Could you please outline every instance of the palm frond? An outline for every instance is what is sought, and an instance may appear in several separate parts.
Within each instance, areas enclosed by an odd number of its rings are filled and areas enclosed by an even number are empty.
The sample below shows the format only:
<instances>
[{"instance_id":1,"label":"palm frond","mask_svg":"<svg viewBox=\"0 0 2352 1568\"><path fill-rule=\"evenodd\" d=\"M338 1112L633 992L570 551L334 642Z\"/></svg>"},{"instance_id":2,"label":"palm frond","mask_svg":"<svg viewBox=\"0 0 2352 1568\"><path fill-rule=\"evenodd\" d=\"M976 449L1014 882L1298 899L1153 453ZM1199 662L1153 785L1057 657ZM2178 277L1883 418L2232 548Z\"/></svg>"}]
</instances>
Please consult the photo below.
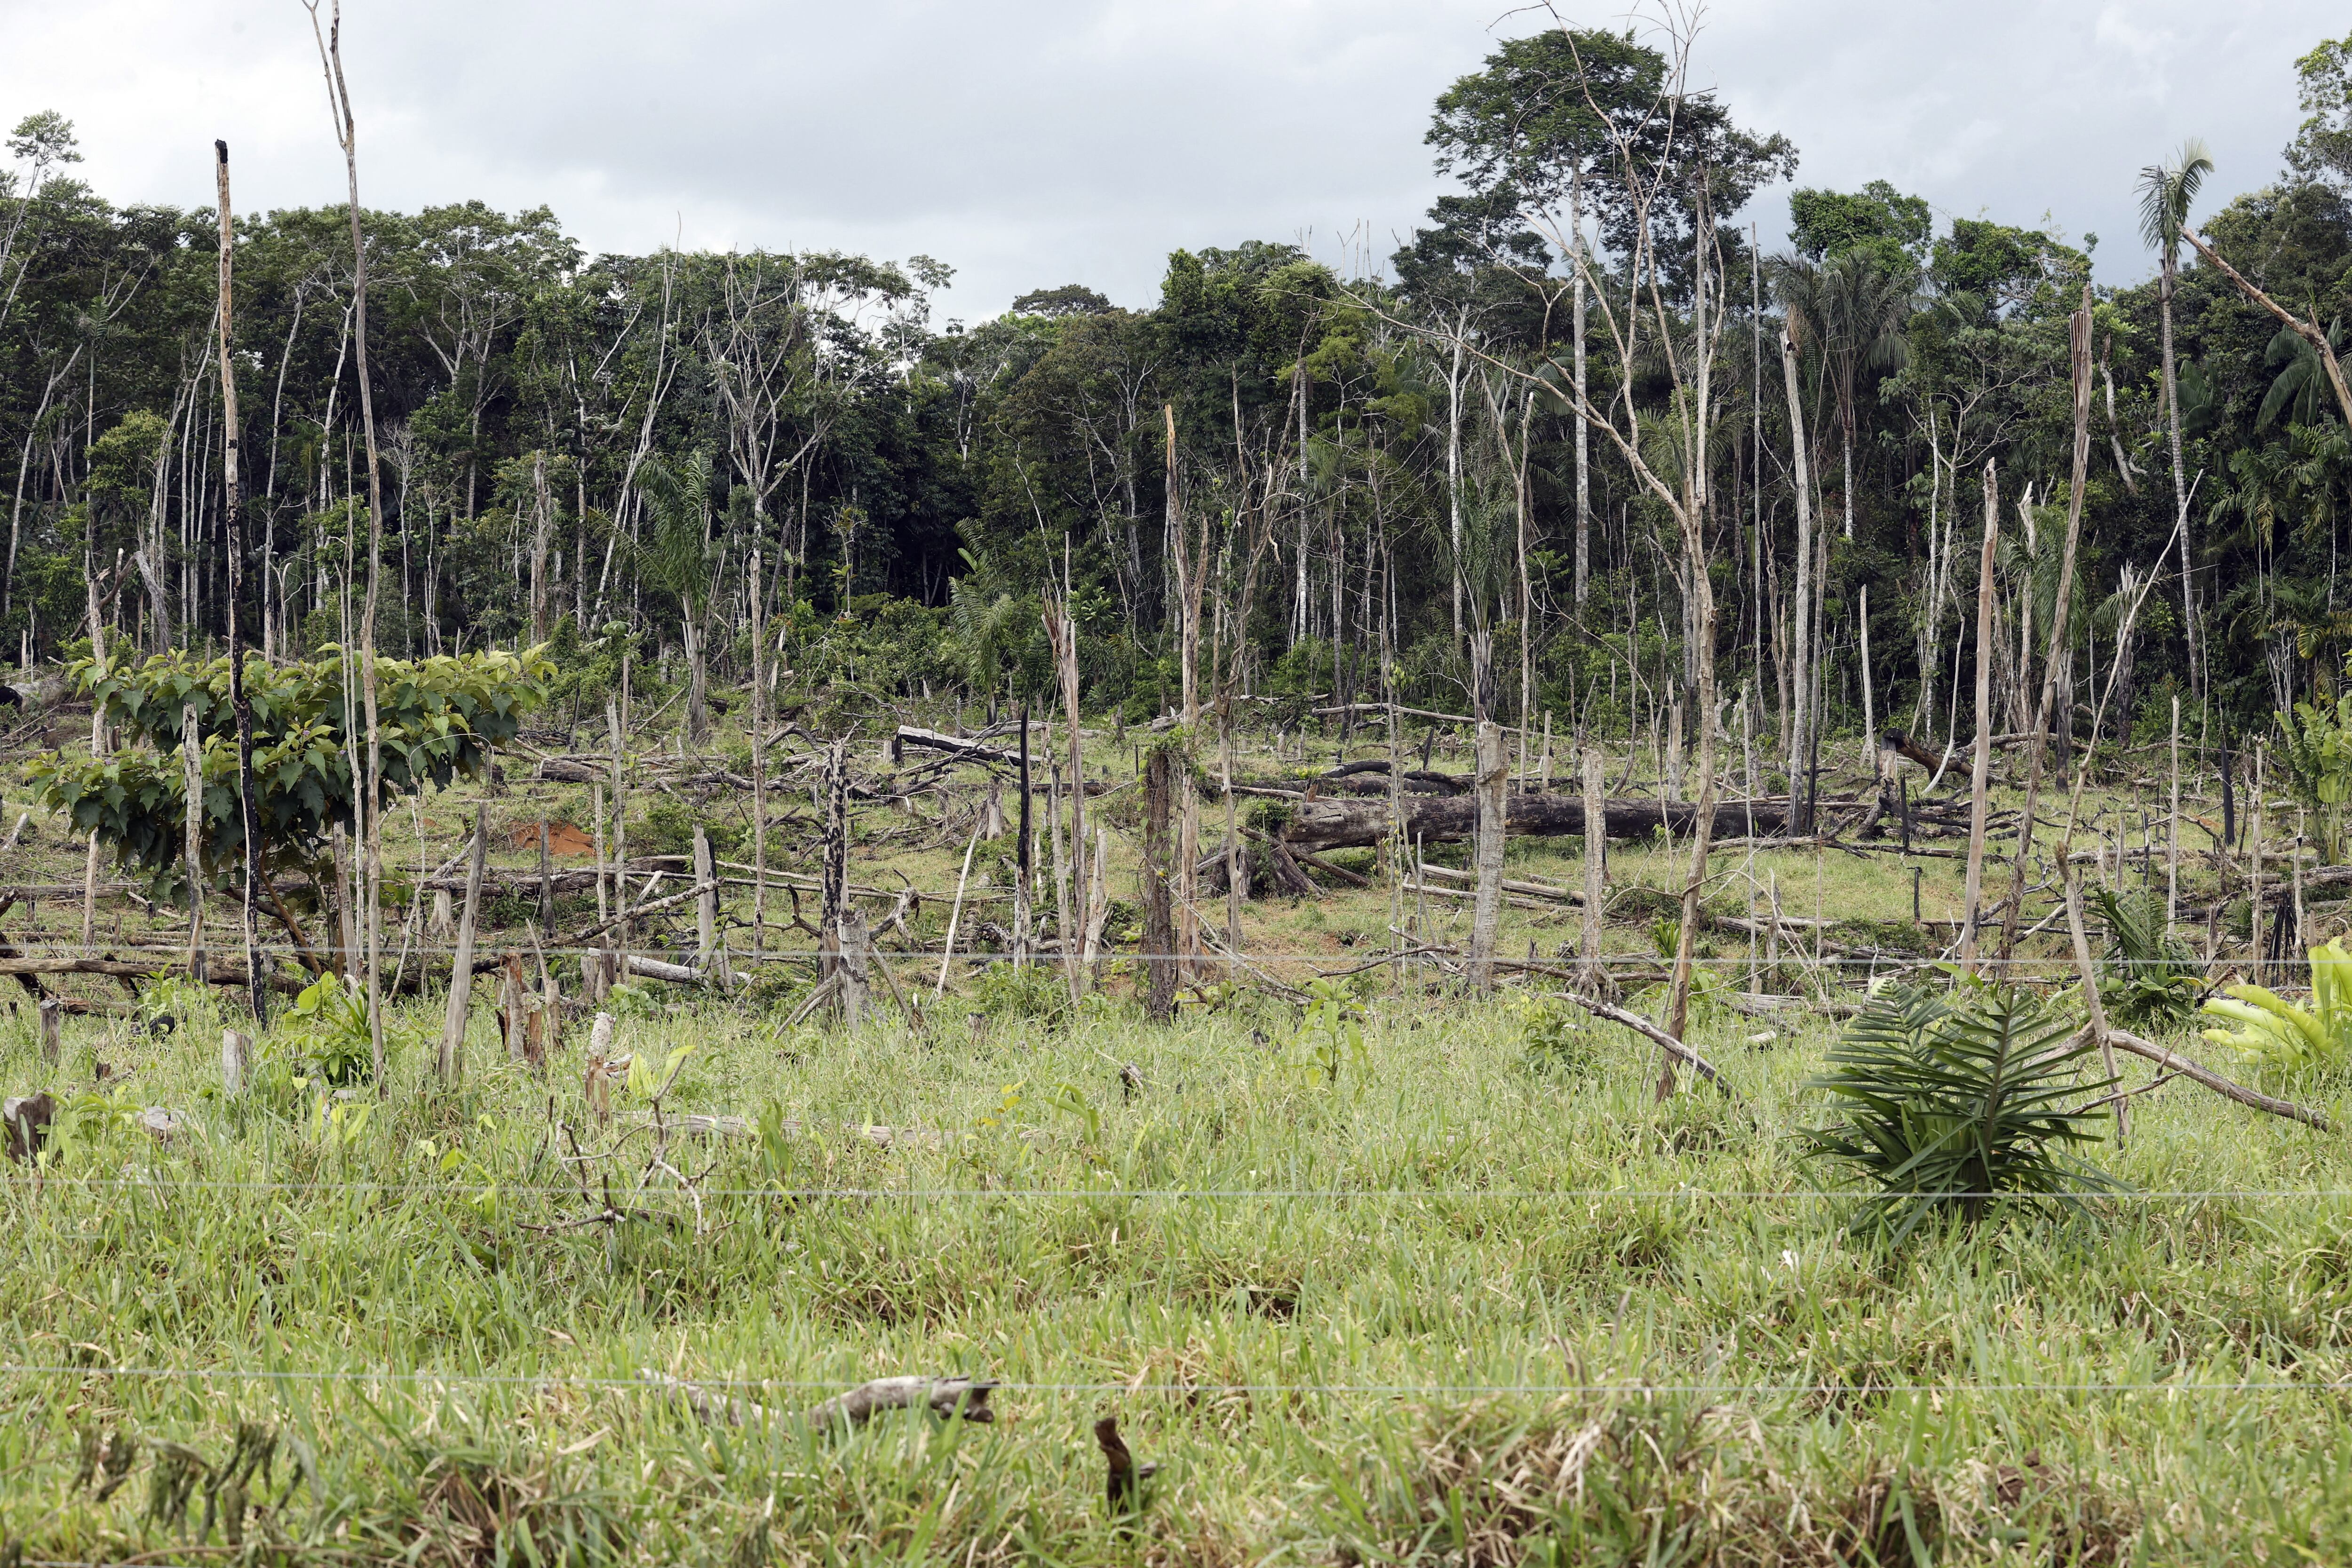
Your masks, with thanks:
<instances>
[{"instance_id":1,"label":"palm frond","mask_svg":"<svg viewBox=\"0 0 2352 1568\"><path fill-rule=\"evenodd\" d=\"M1833 1096L1844 1112L1840 1121L1800 1134L1810 1154L1843 1162L1856 1178L1881 1189L1854 1217L1856 1229L1882 1229L1898 1242L1934 1215L1952 1212L1973 1223L1999 1195L2081 1209L2083 1194L2117 1189L2119 1183L2069 1151L2098 1141L2107 1113L2096 1099L2114 1080L2082 1081L2082 1068L2094 1045L2068 1043L2074 1026L2024 990L1970 984L1949 998L1921 988L1894 992L1873 1000L1828 1055L1829 1070L1807 1085Z\"/></svg>"}]
</instances>

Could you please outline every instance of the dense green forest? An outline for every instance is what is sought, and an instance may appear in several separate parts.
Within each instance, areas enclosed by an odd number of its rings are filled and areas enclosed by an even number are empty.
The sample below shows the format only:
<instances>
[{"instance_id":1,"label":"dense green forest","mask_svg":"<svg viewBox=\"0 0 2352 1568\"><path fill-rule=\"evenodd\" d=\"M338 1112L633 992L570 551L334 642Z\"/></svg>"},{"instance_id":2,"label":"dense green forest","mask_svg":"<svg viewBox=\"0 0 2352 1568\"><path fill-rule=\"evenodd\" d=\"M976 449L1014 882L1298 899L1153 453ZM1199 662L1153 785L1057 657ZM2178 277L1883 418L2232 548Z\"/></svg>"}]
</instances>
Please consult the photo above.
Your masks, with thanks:
<instances>
[{"instance_id":1,"label":"dense green forest","mask_svg":"<svg viewBox=\"0 0 2352 1568\"><path fill-rule=\"evenodd\" d=\"M503 214L476 202L367 216L369 351L384 511L380 647L402 654L551 641L571 698L615 680L624 647L663 673L741 679L757 605L792 689L990 704L1051 687L1040 595L1067 596L1089 706L1148 719L1179 703L1187 600L1197 603L1201 697L1304 708L1383 700L1612 733L1695 731L1703 637L1712 636L1724 736L1747 724L1775 769L1822 733L1896 723L1937 745L1969 735L1987 465L1999 468L1994 724L2031 727L2032 651L2053 616L2074 448L2068 335L2097 239L1935 213L1889 184L1794 193L1788 254L1757 254L1754 192L1799 170L1799 149L1681 83L1680 63L1627 37L1553 31L1506 43L1435 104L1427 142L1456 184L1377 277L1349 278L1281 242L1173 253L1154 306L1121 310L1082 284L1042 287L977 325L933 320L947 266L821 252L586 256L548 209ZM2352 647L2352 591L2337 586L2352 449L2321 357L2158 221L2178 279L2091 290L2097 387L2063 683L2081 732L2168 727L2223 743L2320 688ZM71 125L48 112L19 124L0 202L0 447L9 506L0 643L29 664L71 657L102 622L142 648L222 641L226 586L214 215L110 202L78 178ZM247 635L282 658L353 636L368 526L350 228L332 206L239 218L234 338L248 540ZM2146 183L2254 286L2336 335L2352 289L2352 39L2300 61L2305 126L2269 180L2220 200L2195 153L2152 148Z\"/></svg>"}]
</instances>

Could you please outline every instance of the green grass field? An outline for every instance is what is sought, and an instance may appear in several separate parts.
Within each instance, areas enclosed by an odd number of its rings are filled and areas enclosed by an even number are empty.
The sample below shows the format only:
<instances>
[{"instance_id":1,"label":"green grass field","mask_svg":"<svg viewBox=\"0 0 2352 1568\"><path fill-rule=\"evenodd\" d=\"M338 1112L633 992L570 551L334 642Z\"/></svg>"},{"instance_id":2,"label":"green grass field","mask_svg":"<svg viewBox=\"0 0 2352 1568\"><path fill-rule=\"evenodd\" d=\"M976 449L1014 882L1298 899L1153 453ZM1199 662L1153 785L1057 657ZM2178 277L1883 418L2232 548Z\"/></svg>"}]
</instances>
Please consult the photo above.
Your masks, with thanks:
<instances>
[{"instance_id":1,"label":"green grass field","mask_svg":"<svg viewBox=\"0 0 2352 1568\"><path fill-rule=\"evenodd\" d=\"M1792 1139L1828 1112L1810 1089L1834 1023L1702 1009L1692 1034L1734 1090L1652 1100L1653 1047L1529 989L1479 1002L1433 971L1361 975L1362 1050L1305 1026L1297 1006L1241 988L1153 1028L1114 984L1072 1016L1024 1016L1050 988L980 981L962 964L929 1026L782 1027L783 1006L653 989L631 1000L614 1046L658 1067L685 1047L656 1128L646 1084L610 1083L603 1115L583 1083L586 1025L573 1025L543 1078L505 1061L480 998L461 1089L430 1079L438 994L400 1005L391 1082L340 1099L306 1072L296 1031L274 1029L247 1092L223 1099L216 1050L236 999L151 988L181 1025L159 1042L118 1012L69 1018L60 1063L43 1063L29 1005L0 1016L0 1087L68 1095L53 1162L0 1184L0 1528L30 1562L1853 1563L2343 1561L2352 1538L2352 1166L2342 1142L2172 1081L2137 1100L2130 1145L2095 1157L2136 1190L2067 1216L2012 1208L1890 1248L1848 1232L1855 1203ZM1914 890L1902 864L1780 850L1752 858L1789 914L1902 925ZM996 1380L991 1426L891 1414L854 1433L802 1421L803 1409L865 1379L908 1372ZM1251 904L1253 952L1361 956L1387 939L1385 892ZM1111 1518L1092 1425L1108 1415L1156 1474L1136 1517ZM951 885L962 842L942 832L890 851L920 887ZM706 1426L662 1377L761 1404L764 1419ZM1575 915L1513 910L1503 951L1574 942ZM1618 882L1672 886L1680 856L1656 848L1615 857ZM1574 881L1572 850L1515 843L1511 864ZM1923 873L1928 919L1957 910L1957 863ZM58 940L79 914L50 901L16 941ZM186 1127L162 1142L128 1122L148 1105L183 1111ZM437 862L459 821L445 801L423 812ZM1746 982L1747 946L1710 937L1714 966ZM1611 932L1630 963L1655 950L1639 920ZM692 1113L743 1118L731 1135L684 1131ZM493 814L567 806L512 791ZM268 1429L268 1468L227 1462ZM2343 1118L2346 1096L2309 1084L2298 1092Z\"/></svg>"}]
</instances>

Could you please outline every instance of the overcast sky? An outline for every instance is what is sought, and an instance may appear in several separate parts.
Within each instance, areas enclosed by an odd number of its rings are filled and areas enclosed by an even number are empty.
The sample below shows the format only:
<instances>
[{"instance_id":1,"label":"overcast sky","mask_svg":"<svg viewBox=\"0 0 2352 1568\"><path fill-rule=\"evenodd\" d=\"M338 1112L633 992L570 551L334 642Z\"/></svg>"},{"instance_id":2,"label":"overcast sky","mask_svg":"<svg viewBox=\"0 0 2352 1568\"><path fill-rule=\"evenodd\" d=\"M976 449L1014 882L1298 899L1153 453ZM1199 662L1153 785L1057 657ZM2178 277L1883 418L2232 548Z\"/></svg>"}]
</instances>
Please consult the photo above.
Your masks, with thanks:
<instances>
[{"instance_id":1,"label":"overcast sky","mask_svg":"<svg viewBox=\"0 0 2352 1568\"><path fill-rule=\"evenodd\" d=\"M892 258L927 253L959 269L940 314L979 319L1028 288L1079 281L1130 306L1150 303L1167 251L1256 237L1301 240L1324 258L1384 258L1439 191L1422 140L1434 96L1505 37L1542 24L1504 0L347 0L344 58L360 124L363 199L400 209L475 196L509 209L546 203L591 251L688 246L844 248ZM2296 123L2294 58L2352 21L2340 0L1979 0L1967 7L1914 0L1726 0L1706 15L1695 78L1721 90L1743 125L1789 134L1802 153L1799 183L1850 189L1882 177L1953 214L2097 235L2100 280L2128 283L2149 269L2131 215L2136 172L2193 133L2213 147L2220 196L2267 183ZM231 141L240 211L341 201L343 188L308 16L299 0L0 0L0 122L52 108L76 121L90 181L110 199L210 204L212 139ZM1583 25L1622 24L1622 4L1578 8L1562 0L1562 15ZM1787 217L1784 189L1752 205L1769 243Z\"/></svg>"}]
</instances>

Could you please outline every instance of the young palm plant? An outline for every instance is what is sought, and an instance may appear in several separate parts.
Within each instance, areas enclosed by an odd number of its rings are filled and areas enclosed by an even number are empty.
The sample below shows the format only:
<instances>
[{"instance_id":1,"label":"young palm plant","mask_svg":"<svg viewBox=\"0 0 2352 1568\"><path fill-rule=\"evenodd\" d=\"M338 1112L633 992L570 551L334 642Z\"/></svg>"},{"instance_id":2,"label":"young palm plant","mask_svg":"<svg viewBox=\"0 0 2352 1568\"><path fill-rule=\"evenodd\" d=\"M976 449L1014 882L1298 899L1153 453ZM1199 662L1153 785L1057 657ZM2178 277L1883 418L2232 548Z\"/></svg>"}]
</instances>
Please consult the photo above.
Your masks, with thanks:
<instances>
[{"instance_id":1,"label":"young palm plant","mask_svg":"<svg viewBox=\"0 0 2352 1568\"><path fill-rule=\"evenodd\" d=\"M2068 1045L2074 1025L2018 988L1966 984L1952 996L1909 989L1874 998L1830 1052L1829 1072L1808 1082L1835 1097L1845 1114L1833 1125L1800 1133L1810 1155L1843 1162L1853 1176L1881 1189L1854 1217L1853 1229L1884 1229L1897 1242L1932 1215L1954 1212L1974 1224L1994 1197L2007 1194L2081 1210L2081 1194L2118 1189L2120 1184L2070 1151L2097 1141L2107 1114L2096 1100L2115 1080L2082 1081L2082 1070L2094 1044Z\"/></svg>"},{"instance_id":2,"label":"young palm plant","mask_svg":"<svg viewBox=\"0 0 2352 1568\"><path fill-rule=\"evenodd\" d=\"M2135 1029L2161 1029L2181 1023L2194 1012L2202 984L2196 960L2186 945L2164 931L2164 900L2158 891L2120 894L2105 888L2091 888L2088 895L2111 933L2111 943L2100 985L2105 1007L2111 1020Z\"/></svg>"}]
</instances>

